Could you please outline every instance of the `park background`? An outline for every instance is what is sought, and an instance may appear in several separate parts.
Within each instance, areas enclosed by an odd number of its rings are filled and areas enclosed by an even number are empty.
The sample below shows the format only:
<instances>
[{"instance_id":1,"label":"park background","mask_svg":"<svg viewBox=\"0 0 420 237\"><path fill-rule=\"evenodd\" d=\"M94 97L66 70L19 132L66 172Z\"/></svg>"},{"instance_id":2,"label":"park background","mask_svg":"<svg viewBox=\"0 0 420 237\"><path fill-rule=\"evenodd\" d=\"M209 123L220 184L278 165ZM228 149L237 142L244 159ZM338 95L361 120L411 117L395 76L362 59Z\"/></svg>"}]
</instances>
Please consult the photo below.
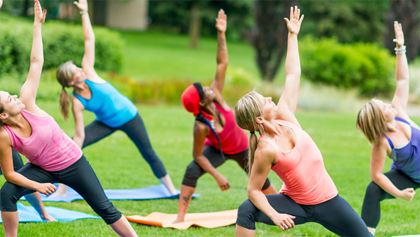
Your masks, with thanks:
<instances>
[{"instance_id":1,"label":"park background","mask_svg":"<svg viewBox=\"0 0 420 237\"><path fill-rule=\"evenodd\" d=\"M419 122L420 108L420 5L418 0L304 0L297 1L251 0L171 0L89 0L89 10L96 36L96 68L102 77L110 82L136 103L144 120L153 144L173 179L175 186L179 187L187 164L192 160L192 129L194 118L182 109L180 95L187 85L195 81L209 84L215 74L217 41L214 23L217 12L222 7L228 16L227 36L229 55L229 67L226 78L225 98L232 107L243 94L253 89L277 99L281 92L284 75L283 63L286 46L286 29L282 19L288 16L289 7L298 4L305 17L299 37L299 44L302 69L302 84L297 116L303 127L314 139L323 154L326 168L343 196L359 214L365 189L369 182L370 146L355 125L356 112L371 96L390 100L395 84L395 61L393 53L393 20L399 20L403 26L410 68L410 102L409 111L415 121ZM59 112L58 97L61 88L55 80L55 68L64 61L71 60L79 64L83 53L83 36L78 13L69 0L42 0L43 6L48 9L47 21L43 28L45 60L42 80L37 102L56 119L69 135L73 135L72 120L64 121ZM5 0L0 16L0 88L17 95L28 69L32 30L32 0ZM146 163L123 133L118 133L84 150L104 188L137 188L158 184ZM246 199L247 176L232 162L228 162L219 169L231 183L231 189L223 193L208 174L199 180L197 191L202 196L192 202L188 212L202 212L235 209ZM411 202L390 199L382 204L383 215L376 236L387 236L420 233L420 203L417 197ZM19 236L113 236L111 230L100 220L82 220L68 223L20 224ZM177 200L159 200L155 201L112 201L126 215L145 215L155 211L177 213ZM184 231L132 225L140 236L234 236L234 226L210 230L195 228ZM276 226L257 225L257 236L334 236L319 225L312 222L282 233ZM69 203L46 203L46 205L93 213L84 201ZM279 177L269 174L277 189L282 186ZM94 119L91 113L86 113L86 124Z\"/></svg>"}]
</instances>

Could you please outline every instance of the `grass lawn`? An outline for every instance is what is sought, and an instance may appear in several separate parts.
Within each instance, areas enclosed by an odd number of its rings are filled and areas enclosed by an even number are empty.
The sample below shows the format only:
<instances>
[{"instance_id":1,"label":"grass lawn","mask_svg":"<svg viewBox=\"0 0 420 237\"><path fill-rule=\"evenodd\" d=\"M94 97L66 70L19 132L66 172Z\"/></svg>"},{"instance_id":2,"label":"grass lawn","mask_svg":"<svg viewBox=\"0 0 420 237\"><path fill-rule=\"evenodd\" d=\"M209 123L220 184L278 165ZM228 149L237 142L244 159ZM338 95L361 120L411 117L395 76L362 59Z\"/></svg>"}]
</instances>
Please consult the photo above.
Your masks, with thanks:
<instances>
[{"instance_id":1,"label":"grass lawn","mask_svg":"<svg viewBox=\"0 0 420 237\"><path fill-rule=\"evenodd\" d=\"M367 142L356 130L354 124L354 114L341 114L310 112L300 112L298 116L304 128L311 134L323 153L326 167L336 184L340 193L359 213L365 188L369 181L369 148ZM150 106L140 105L139 110L145 122L153 144L173 179L174 183L179 186L186 166L191 160L192 132L192 124L193 118L179 107L167 106ZM123 133L118 133L84 150L85 154L95 170L105 188L133 188L144 187L158 183L146 163L139 155L134 146ZM219 191L216 182L208 175L203 176L199 181L197 192L201 194L200 198L193 201L190 208L190 212L199 212L216 211L237 208L246 198L246 190L247 176L232 162L228 162L219 169L227 177L231 184L231 189L226 192ZM377 232L377 236L385 236L420 233L420 223L416 220L420 218L420 203L417 197L413 202L409 203L399 200L388 200L383 205L383 213L381 223ZM113 234L101 220L82 220L68 223L19 224L19 236L109 236ZM184 231L141 226L134 223L135 230L142 236L234 236L234 226L216 229L206 229L194 228ZM140 214L145 215L154 211L177 213L177 200L160 200L158 201L116 201L112 202L126 215ZM334 236L319 225L310 223L280 234L284 236ZM69 134L73 133L71 129L72 123L63 121L58 113L57 104L52 102L42 102L41 106L55 116L58 121ZM92 213L91 209L82 201L70 203L46 203L48 205ZM281 231L275 227L257 224L258 236L279 236ZM278 178L271 173L271 180L278 189L281 184ZM94 119L90 114L86 114L88 120Z\"/></svg>"}]
</instances>

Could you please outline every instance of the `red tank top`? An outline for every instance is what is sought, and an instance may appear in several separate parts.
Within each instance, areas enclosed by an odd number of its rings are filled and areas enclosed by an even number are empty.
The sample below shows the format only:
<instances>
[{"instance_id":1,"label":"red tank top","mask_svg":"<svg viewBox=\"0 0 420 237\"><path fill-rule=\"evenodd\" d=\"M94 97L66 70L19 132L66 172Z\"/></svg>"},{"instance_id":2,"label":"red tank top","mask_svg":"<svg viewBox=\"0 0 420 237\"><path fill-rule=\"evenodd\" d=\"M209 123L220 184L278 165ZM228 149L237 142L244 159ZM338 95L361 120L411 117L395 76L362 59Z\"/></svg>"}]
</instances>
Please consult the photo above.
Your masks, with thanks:
<instances>
[{"instance_id":1,"label":"red tank top","mask_svg":"<svg viewBox=\"0 0 420 237\"><path fill-rule=\"evenodd\" d=\"M217 109L225 119L224 127L222 131L218 133L222 146L223 153L228 154L236 154L244 151L248 149L248 138L244 131L237 125L233 111L229 109L227 110L217 103L214 103ZM206 138L205 145L208 145L220 150L219 143L214 133L209 129L209 134Z\"/></svg>"},{"instance_id":2,"label":"red tank top","mask_svg":"<svg viewBox=\"0 0 420 237\"><path fill-rule=\"evenodd\" d=\"M336 187L325 168L321 152L310 136L303 130L294 124L286 121L276 120L282 126L288 127L292 130L296 137L296 143L294 148L288 152L282 152L278 153L278 162L272 166L272 170L283 180L283 186L280 192L286 194L297 203L305 205L315 205L329 200L338 194ZM273 141L261 136L260 139L269 142Z\"/></svg>"}]
</instances>

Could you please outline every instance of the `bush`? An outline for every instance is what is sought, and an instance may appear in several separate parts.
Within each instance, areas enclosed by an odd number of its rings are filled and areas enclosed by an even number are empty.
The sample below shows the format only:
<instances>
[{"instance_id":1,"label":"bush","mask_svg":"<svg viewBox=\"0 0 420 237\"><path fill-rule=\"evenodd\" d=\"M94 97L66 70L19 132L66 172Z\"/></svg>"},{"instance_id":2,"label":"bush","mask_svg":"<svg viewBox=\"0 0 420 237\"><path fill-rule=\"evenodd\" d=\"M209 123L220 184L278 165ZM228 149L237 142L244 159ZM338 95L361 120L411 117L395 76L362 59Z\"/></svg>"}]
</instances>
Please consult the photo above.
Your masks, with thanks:
<instances>
[{"instance_id":1,"label":"bush","mask_svg":"<svg viewBox=\"0 0 420 237\"><path fill-rule=\"evenodd\" d=\"M8 19L3 22L0 31L0 75L6 73L24 73L28 70L33 27L31 22L11 17L0 17L0 20ZM80 64L83 56L84 50L82 27L79 25L72 25L56 22L48 22L43 27L44 57L44 69L54 69L63 62L70 60L74 61L76 64ZM95 68L99 70L113 71L118 72L122 66L122 51L123 45L122 38L116 33L106 29L95 27L96 45L96 59Z\"/></svg>"},{"instance_id":2,"label":"bush","mask_svg":"<svg viewBox=\"0 0 420 237\"><path fill-rule=\"evenodd\" d=\"M374 44L367 43L365 44L339 44L335 39L324 39L316 41L308 36L301 43L301 50L302 70L306 78L316 83L331 85L341 88L357 88L360 94L365 96L380 95L378 94L386 95L392 90L392 80L390 80L394 66L393 59L385 50Z\"/></svg>"}]
</instances>

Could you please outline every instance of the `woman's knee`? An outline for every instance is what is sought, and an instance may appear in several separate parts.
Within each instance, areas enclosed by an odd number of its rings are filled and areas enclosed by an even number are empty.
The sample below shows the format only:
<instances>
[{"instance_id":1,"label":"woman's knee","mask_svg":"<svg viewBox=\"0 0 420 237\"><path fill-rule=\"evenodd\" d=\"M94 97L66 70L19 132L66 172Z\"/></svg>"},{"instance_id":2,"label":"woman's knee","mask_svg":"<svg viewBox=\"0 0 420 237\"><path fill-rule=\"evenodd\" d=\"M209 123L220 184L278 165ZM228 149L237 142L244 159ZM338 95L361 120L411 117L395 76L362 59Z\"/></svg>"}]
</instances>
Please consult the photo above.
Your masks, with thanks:
<instances>
[{"instance_id":1,"label":"woman's knee","mask_svg":"<svg viewBox=\"0 0 420 237\"><path fill-rule=\"evenodd\" d=\"M238 209L237 219L236 224L245 228L254 230L255 228L255 224L256 220L255 219L255 215L258 210L255 206L250 200L246 200L246 201L242 203Z\"/></svg>"},{"instance_id":2,"label":"woman's knee","mask_svg":"<svg viewBox=\"0 0 420 237\"><path fill-rule=\"evenodd\" d=\"M371 198L378 199L382 199L382 198L385 193L382 188L377 185L376 183L372 182L367 186L365 196L365 198L368 198L373 199Z\"/></svg>"},{"instance_id":3,"label":"woman's knee","mask_svg":"<svg viewBox=\"0 0 420 237\"><path fill-rule=\"evenodd\" d=\"M6 182L3 186L0 191L0 200L1 210L4 211L17 211L16 203L20 198L20 197L24 195L18 195L17 190L17 186L16 185L9 182Z\"/></svg>"},{"instance_id":4,"label":"woman's knee","mask_svg":"<svg viewBox=\"0 0 420 237\"><path fill-rule=\"evenodd\" d=\"M108 224L112 224L119 220L120 219L122 215L120 211L116 208L113 205L109 200L106 204L96 208L93 210Z\"/></svg>"},{"instance_id":5,"label":"woman's knee","mask_svg":"<svg viewBox=\"0 0 420 237\"><path fill-rule=\"evenodd\" d=\"M182 184L185 185L192 187L196 187L197 181L202 175L203 173L198 165L193 162L187 167L185 172Z\"/></svg>"}]
</instances>

